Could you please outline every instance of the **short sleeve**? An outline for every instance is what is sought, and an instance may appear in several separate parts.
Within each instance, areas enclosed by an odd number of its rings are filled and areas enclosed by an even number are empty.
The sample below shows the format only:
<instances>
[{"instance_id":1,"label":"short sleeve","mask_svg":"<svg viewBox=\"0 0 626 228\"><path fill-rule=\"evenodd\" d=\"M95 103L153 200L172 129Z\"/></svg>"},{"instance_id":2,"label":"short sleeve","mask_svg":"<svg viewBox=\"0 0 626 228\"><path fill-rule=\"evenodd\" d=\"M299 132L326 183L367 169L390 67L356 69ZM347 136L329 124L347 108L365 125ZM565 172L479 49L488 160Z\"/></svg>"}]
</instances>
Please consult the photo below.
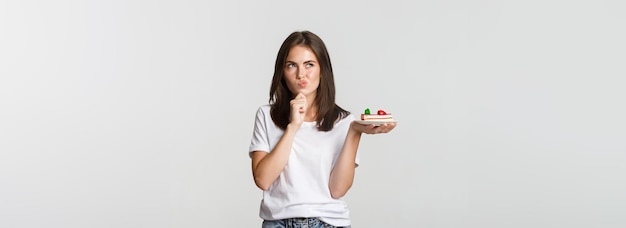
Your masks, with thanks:
<instances>
[{"instance_id":1,"label":"short sleeve","mask_svg":"<svg viewBox=\"0 0 626 228\"><path fill-rule=\"evenodd\" d=\"M269 140L267 128L267 113L265 113L263 107L262 107L257 110L253 131L251 142L249 148L249 153L256 151L260 151L269 152L270 150Z\"/></svg>"}]
</instances>

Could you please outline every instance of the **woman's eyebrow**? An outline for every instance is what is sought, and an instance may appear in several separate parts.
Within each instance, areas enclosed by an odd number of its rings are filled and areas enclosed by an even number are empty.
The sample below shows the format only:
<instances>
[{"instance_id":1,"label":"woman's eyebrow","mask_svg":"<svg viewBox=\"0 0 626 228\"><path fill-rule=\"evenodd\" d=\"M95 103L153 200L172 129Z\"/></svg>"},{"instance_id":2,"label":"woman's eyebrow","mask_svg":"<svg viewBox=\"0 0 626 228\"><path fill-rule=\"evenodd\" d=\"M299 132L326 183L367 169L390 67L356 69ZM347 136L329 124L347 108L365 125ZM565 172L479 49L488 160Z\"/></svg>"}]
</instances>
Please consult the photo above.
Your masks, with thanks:
<instances>
[{"instance_id":1,"label":"woman's eyebrow","mask_svg":"<svg viewBox=\"0 0 626 228\"><path fill-rule=\"evenodd\" d=\"M309 63L318 63L314 60L308 60L303 62L304 64ZM293 63L295 64L296 62L291 60L287 60L286 59L285 64L289 63Z\"/></svg>"}]
</instances>

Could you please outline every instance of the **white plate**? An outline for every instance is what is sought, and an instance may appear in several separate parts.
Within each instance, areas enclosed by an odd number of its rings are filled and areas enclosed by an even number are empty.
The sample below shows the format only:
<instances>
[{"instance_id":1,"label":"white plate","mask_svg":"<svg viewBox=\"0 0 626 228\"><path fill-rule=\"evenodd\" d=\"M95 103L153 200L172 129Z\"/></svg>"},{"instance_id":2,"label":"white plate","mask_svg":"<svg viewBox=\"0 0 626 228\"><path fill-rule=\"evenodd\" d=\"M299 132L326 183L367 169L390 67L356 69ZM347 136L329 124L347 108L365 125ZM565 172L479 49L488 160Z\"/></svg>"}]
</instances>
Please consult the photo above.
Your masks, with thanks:
<instances>
[{"instance_id":1,"label":"white plate","mask_svg":"<svg viewBox=\"0 0 626 228\"><path fill-rule=\"evenodd\" d=\"M369 120L355 120L357 123L367 125L374 124L375 126L379 126L386 123L397 123L397 121L395 120L391 121L387 121Z\"/></svg>"}]
</instances>

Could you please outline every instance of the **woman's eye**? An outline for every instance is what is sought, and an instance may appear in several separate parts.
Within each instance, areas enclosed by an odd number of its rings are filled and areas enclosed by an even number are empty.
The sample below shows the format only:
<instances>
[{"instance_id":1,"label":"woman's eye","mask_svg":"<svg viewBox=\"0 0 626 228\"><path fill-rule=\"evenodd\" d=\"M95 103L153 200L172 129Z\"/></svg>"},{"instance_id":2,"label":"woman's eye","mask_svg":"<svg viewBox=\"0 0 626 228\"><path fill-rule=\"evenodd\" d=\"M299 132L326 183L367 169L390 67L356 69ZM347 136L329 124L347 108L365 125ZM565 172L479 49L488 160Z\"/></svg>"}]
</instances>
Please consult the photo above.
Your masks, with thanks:
<instances>
[{"instance_id":1,"label":"woman's eye","mask_svg":"<svg viewBox=\"0 0 626 228\"><path fill-rule=\"evenodd\" d=\"M296 66L292 63L288 63L286 66L288 67L286 68L292 68Z\"/></svg>"},{"instance_id":2,"label":"woman's eye","mask_svg":"<svg viewBox=\"0 0 626 228\"><path fill-rule=\"evenodd\" d=\"M306 66L308 68L315 66L311 63L307 63Z\"/></svg>"}]
</instances>

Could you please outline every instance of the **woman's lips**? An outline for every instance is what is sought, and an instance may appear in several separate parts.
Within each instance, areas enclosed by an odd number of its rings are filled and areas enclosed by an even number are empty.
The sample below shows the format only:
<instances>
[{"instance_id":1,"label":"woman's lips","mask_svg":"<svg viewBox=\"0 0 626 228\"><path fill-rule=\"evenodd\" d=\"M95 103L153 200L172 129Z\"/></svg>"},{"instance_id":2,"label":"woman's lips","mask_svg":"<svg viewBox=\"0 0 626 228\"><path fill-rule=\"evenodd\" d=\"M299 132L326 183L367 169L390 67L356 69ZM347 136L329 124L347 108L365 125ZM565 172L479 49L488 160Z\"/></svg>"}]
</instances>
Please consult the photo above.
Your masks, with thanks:
<instances>
[{"instance_id":1,"label":"woman's lips","mask_svg":"<svg viewBox=\"0 0 626 228\"><path fill-rule=\"evenodd\" d=\"M299 82L298 85L301 89L302 88L306 87L307 83L308 82L301 81L303 82Z\"/></svg>"}]
</instances>

